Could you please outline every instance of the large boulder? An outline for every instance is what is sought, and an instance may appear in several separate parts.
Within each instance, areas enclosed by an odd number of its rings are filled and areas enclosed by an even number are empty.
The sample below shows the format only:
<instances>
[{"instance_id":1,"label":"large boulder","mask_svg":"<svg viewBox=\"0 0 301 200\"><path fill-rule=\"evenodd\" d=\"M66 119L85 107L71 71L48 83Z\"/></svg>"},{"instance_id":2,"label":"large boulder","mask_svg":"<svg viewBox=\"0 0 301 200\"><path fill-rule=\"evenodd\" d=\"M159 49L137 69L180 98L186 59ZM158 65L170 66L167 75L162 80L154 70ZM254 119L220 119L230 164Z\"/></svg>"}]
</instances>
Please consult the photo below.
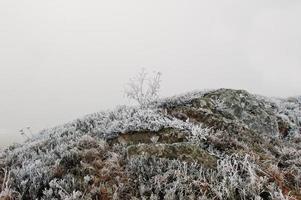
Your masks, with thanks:
<instances>
[{"instance_id":1,"label":"large boulder","mask_svg":"<svg viewBox=\"0 0 301 200\"><path fill-rule=\"evenodd\" d=\"M200 122L207 126L214 128L214 129L227 130L235 133L236 132L247 129L262 134L266 134L274 136L278 136L278 127L277 118L275 114L265 101L243 90L219 89L220 90L211 91L204 94L201 97L192 99L190 102L175 107L167 108L170 114L176 117L181 113L181 116L185 114L190 121Z\"/></svg>"}]
</instances>

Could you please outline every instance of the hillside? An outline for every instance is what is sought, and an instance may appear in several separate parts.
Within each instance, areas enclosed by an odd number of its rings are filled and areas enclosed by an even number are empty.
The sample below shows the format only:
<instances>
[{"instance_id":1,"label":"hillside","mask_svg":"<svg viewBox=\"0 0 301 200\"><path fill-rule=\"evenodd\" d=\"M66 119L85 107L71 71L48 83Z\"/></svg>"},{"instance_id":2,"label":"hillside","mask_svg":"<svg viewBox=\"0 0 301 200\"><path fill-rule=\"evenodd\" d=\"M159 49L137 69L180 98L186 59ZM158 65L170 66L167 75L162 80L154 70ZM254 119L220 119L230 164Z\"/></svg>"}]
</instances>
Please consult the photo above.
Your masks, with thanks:
<instances>
[{"instance_id":1,"label":"hillside","mask_svg":"<svg viewBox=\"0 0 301 200\"><path fill-rule=\"evenodd\" d=\"M94 113L66 124L42 131L23 144L11 146L0 154L0 199L41 199L45 200L108 199L159 199L214 199L218 200L231 199L261 199L266 200L301 199L301 98L277 99L254 95L242 90L220 89L201 92L193 92L153 102L145 108L121 106L112 111Z\"/></svg>"}]
</instances>

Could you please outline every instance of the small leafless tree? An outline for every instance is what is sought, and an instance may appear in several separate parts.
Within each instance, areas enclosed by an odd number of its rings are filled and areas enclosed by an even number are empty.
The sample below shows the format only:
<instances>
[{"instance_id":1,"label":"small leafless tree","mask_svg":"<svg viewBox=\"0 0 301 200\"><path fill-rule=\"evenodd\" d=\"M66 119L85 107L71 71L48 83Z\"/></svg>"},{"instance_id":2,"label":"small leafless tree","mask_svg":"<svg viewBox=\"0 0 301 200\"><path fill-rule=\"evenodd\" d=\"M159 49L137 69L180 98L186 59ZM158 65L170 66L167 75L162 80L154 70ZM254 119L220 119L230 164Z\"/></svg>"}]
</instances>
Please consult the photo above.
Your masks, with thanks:
<instances>
[{"instance_id":1,"label":"small leafless tree","mask_svg":"<svg viewBox=\"0 0 301 200\"><path fill-rule=\"evenodd\" d=\"M133 78L131 78L125 90L125 94L129 99L134 100L142 107L147 107L147 105L151 102L155 100L159 97L159 93L161 80L161 73L159 72L154 72L152 77L149 77L145 69L142 69L138 74L138 75Z\"/></svg>"},{"instance_id":2,"label":"small leafless tree","mask_svg":"<svg viewBox=\"0 0 301 200\"><path fill-rule=\"evenodd\" d=\"M24 128L20 130L19 129L20 134L26 138L27 139L31 139L29 138L33 137L33 135L30 127L25 127L27 128Z\"/></svg>"}]
</instances>

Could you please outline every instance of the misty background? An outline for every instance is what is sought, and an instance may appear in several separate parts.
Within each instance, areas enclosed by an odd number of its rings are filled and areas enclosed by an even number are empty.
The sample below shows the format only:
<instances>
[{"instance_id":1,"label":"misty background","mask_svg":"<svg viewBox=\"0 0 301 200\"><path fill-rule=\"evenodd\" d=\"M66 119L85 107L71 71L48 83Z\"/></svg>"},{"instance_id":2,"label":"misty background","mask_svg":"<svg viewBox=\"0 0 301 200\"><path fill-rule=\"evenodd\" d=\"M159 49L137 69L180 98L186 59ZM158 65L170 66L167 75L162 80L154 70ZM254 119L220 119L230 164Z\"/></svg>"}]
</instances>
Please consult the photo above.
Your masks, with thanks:
<instances>
[{"instance_id":1,"label":"misty background","mask_svg":"<svg viewBox=\"0 0 301 200\"><path fill-rule=\"evenodd\" d=\"M300 24L301 14L301 2L297 0L233 0L229 1L207 0L151 0L113 0L109 1L89 0L29 0L25 1L11 0L0 0L0 147L23 139L18 130L30 126L33 132L67 122L86 114L128 103L122 94L125 83L143 67L150 72L154 70L163 72L161 96L168 96L196 89L217 88L238 88L265 95L283 97L301 95L301 28Z\"/></svg>"}]
</instances>

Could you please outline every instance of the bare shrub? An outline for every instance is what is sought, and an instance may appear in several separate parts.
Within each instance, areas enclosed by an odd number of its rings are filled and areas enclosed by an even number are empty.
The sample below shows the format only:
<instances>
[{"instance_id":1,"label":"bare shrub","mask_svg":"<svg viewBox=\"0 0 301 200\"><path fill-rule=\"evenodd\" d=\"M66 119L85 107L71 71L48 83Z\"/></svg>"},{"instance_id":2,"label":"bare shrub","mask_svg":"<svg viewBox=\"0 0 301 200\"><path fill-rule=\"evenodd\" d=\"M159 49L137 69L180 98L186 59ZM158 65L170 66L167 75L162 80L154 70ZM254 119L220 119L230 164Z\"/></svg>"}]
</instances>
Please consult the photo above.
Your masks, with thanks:
<instances>
[{"instance_id":1,"label":"bare shrub","mask_svg":"<svg viewBox=\"0 0 301 200\"><path fill-rule=\"evenodd\" d=\"M147 107L148 104L158 98L159 94L161 79L161 73L159 72L154 72L153 76L149 78L148 74L145 69L142 69L138 74L138 75L131 79L127 85L127 89L126 87L125 92L126 97L137 102L141 107Z\"/></svg>"}]
</instances>

